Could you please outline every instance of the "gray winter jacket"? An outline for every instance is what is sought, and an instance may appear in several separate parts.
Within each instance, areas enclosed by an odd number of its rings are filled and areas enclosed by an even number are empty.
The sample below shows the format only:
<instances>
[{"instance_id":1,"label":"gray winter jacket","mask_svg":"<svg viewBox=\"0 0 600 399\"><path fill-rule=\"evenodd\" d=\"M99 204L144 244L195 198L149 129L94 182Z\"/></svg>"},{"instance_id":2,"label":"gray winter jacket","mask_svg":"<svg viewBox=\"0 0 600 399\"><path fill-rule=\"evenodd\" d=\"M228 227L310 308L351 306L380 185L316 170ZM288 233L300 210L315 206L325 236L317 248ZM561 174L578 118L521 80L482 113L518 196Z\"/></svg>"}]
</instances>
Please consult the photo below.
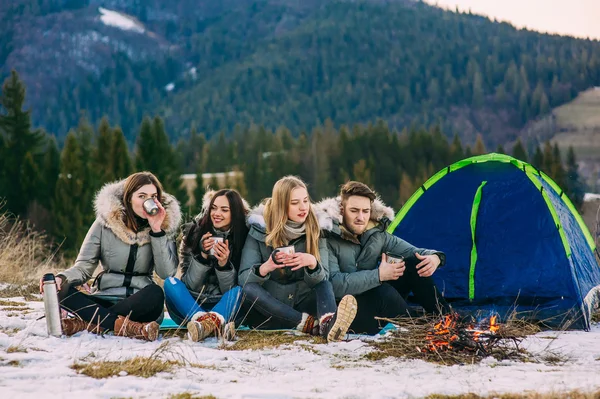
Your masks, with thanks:
<instances>
[{"instance_id":1,"label":"gray winter jacket","mask_svg":"<svg viewBox=\"0 0 600 399\"><path fill-rule=\"evenodd\" d=\"M155 270L159 277L164 279L175 274L178 262L174 236L177 232L181 217L179 204L173 196L163 193L162 203L167 214L163 223L161 233L153 234L149 226L137 233L127 228L123 220L124 206L122 202L124 185L125 180L105 185L96 196L95 203L96 219L87 233L74 266L58 274L72 284L79 285L89 281L100 262L103 270L94 282L93 294L120 298L136 292L149 284L154 284L152 274Z\"/></svg>"},{"instance_id":2,"label":"gray winter jacket","mask_svg":"<svg viewBox=\"0 0 600 399\"><path fill-rule=\"evenodd\" d=\"M336 298L339 299L348 294L357 295L381 285L378 268L383 253L389 252L407 258L413 256L415 252L424 255L439 254L443 263L445 257L442 252L433 250L418 248L386 231L394 214L392 208L386 206L377 198L373 203L371 209L371 218L368 229L360 237L355 237L340 227L342 220L340 209L341 197L325 199L316 205L317 210L329 216L321 224L323 229L327 231L327 240L329 251L329 268L333 287Z\"/></svg>"},{"instance_id":3,"label":"gray winter jacket","mask_svg":"<svg viewBox=\"0 0 600 399\"><path fill-rule=\"evenodd\" d=\"M192 226L208 212L208 207L215 192L211 190L206 193L203 198L203 204L201 213L195 217L196 222L184 225L180 247L180 265L183 273L181 279L190 292L199 303L216 304L224 293L237 285L237 270L240 265L233 265L230 260L225 267L220 267L215 257L211 257L204 259L201 254L194 254L192 249L186 243L186 239ZM247 213L249 212L249 205L243 200Z\"/></svg>"},{"instance_id":4,"label":"gray winter jacket","mask_svg":"<svg viewBox=\"0 0 600 399\"><path fill-rule=\"evenodd\" d=\"M329 263L326 240L322 238L319 241L320 262L315 270L311 272L306 267L293 272L287 268L279 269L261 277L257 269L269 258L275 248L265 245L266 233L266 225L263 214L265 204L261 204L253 209L248 220L249 232L243 251L238 281L241 286L247 283L259 283L273 296L281 302L293 307L307 298L313 287L322 281L328 279L329 275L328 267ZM302 236L288 243L294 245L296 252L306 252L306 236Z\"/></svg>"}]
</instances>

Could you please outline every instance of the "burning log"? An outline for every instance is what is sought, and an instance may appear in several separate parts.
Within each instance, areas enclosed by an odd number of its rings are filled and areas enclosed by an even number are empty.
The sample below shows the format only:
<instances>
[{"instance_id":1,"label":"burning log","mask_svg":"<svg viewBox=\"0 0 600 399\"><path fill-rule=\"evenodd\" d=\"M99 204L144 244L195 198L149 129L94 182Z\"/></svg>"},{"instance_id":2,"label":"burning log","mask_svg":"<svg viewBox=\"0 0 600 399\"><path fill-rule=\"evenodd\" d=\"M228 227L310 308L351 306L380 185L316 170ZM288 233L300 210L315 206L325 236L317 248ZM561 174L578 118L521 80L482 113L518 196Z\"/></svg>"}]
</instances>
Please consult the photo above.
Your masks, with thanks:
<instances>
[{"instance_id":1,"label":"burning log","mask_svg":"<svg viewBox=\"0 0 600 399\"><path fill-rule=\"evenodd\" d=\"M526 354L519 346L520 342L528 335L540 331L532 325L525 325L514 320L509 320L505 323L501 323L498 315L492 315L476 320L472 317L464 318L457 314L451 314L436 318L426 316L415 318L379 319L394 323L398 328L385 341L372 344L381 351L375 352L370 356L374 359L390 356L422 359L446 364L460 364L476 362L486 357L491 356L499 360L523 358Z\"/></svg>"}]
</instances>

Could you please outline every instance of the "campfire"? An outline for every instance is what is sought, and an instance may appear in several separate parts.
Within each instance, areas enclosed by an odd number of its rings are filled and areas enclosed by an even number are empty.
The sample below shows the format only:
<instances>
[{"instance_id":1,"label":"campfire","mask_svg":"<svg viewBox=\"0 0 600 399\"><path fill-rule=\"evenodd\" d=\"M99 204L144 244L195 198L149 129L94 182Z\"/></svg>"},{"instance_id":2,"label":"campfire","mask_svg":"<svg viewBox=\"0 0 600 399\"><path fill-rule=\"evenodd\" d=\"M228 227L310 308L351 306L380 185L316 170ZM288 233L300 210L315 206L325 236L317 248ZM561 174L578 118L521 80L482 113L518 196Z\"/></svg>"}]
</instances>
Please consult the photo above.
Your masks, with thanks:
<instances>
[{"instance_id":1,"label":"campfire","mask_svg":"<svg viewBox=\"0 0 600 399\"><path fill-rule=\"evenodd\" d=\"M444 316L439 322L434 324L433 328L427 332L426 339L426 346L420 350L424 352L455 351L472 351L479 355L488 355L496 342L507 337L503 337L498 334L501 328L497 321L499 316L493 315L484 319L477 323L461 323L459 315L455 313Z\"/></svg>"},{"instance_id":2,"label":"campfire","mask_svg":"<svg viewBox=\"0 0 600 399\"><path fill-rule=\"evenodd\" d=\"M419 359L448 365L453 364L472 364L490 356L499 360L528 358L528 353L519 347L522 340L527 336L540 331L538 326L521 321L514 317L502 322L497 314L480 315L476 318L471 316L465 317L454 313L440 317L425 316L414 318L399 318L393 319L379 318L383 323L392 322L397 328L385 340L376 342L371 345L379 350L371 353L368 357L373 360L384 358L388 356Z\"/></svg>"}]
</instances>

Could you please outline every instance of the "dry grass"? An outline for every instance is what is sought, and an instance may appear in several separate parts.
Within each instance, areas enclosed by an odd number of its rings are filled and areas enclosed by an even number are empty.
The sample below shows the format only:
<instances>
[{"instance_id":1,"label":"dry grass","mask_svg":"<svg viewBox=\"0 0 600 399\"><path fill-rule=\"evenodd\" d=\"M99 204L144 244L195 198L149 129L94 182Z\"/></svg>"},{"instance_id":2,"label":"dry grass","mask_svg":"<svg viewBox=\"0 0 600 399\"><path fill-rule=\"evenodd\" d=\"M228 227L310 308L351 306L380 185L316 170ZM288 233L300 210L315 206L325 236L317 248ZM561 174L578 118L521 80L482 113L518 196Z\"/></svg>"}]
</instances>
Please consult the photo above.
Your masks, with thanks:
<instances>
[{"instance_id":1,"label":"dry grass","mask_svg":"<svg viewBox=\"0 0 600 399\"><path fill-rule=\"evenodd\" d=\"M27 353L27 349L20 346L16 346L12 345L13 346L9 346L6 350L7 353Z\"/></svg>"},{"instance_id":2,"label":"dry grass","mask_svg":"<svg viewBox=\"0 0 600 399\"><path fill-rule=\"evenodd\" d=\"M20 302L5 300L0 299L0 306L15 307L26 307L27 305L26 303L22 302Z\"/></svg>"},{"instance_id":3,"label":"dry grass","mask_svg":"<svg viewBox=\"0 0 600 399\"><path fill-rule=\"evenodd\" d=\"M576 390L575 391L542 393L533 392L515 393L510 393L498 394L494 393L484 396L471 393L456 395L448 395L435 394L425 397L428 399L560 399L564 398L573 399L600 399L600 391L594 392L583 392Z\"/></svg>"},{"instance_id":4,"label":"dry grass","mask_svg":"<svg viewBox=\"0 0 600 399\"><path fill-rule=\"evenodd\" d=\"M0 282L18 286L36 283L44 272L53 272L59 269L65 269L62 266L63 260L56 257L45 235L32 229L29 223L12 216L2 208L0 203ZM9 296L2 292L3 297Z\"/></svg>"},{"instance_id":5,"label":"dry grass","mask_svg":"<svg viewBox=\"0 0 600 399\"><path fill-rule=\"evenodd\" d=\"M148 378L153 376L161 372L170 372L174 367L182 365L179 361L165 360L154 357L147 358L138 356L124 361L96 361L88 363L74 363L71 368L81 374L98 379L107 378L120 375L120 373L124 372L130 375Z\"/></svg>"},{"instance_id":6,"label":"dry grass","mask_svg":"<svg viewBox=\"0 0 600 399\"><path fill-rule=\"evenodd\" d=\"M215 396L211 395L205 395L199 396L186 392L183 393L175 394L169 396L167 399L217 399Z\"/></svg>"},{"instance_id":7,"label":"dry grass","mask_svg":"<svg viewBox=\"0 0 600 399\"><path fill-rule=\"evenodd\" d=\"M477 363L487 356L491 356L499 360L509 359L527 361L532 357L517 345L521 339L540 331L539 326L516 319L512 319L502 324L496 336L504 339L496 343L486 354L470 350L463 350L459 351L451 350L427 351L423 349L428 345L427 334L440 319L427 316L413 318L403 318L388 320L399 326L398 330L392 332L391 336L381 341L375 341L368 343L376 349L364 356L369 360L378 360L389 357L394 357L410 359L419 359L434 363L446 365L467 364Z\"/></svg>"},{"instance_id":8,"label":"dry grass","mask_svg":"<svg viewBox=\"0 0 600 399\"><path fill-rule=\"evenodd\" d=\"M325 343L325 340L320 337L318 337L307 335L298 335L290 334L286 332L278 331L251 330L253 331L237 331L237 340L233 345L223 346L223 349L230 350L259 350L275 348L284 345L289 345L299 341L309 341L317 343Z\"/></svg>"}]
</instances>

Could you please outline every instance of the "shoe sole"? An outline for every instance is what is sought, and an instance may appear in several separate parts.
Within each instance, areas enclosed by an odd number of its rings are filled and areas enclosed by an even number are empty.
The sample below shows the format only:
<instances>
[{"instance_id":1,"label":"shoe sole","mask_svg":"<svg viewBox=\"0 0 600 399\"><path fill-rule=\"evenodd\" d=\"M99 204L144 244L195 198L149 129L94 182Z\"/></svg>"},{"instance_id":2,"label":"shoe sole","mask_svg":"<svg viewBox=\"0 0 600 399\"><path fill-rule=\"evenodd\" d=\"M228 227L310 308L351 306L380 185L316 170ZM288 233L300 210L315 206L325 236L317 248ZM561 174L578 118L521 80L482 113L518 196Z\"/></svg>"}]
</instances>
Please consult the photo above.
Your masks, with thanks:
<instances>
[{"instance_id":1,"label":"shoe sole","mask_svg":"<svg viewBox=\"0 0 600 399\"><path fill-rule=\"evenodd\" d=\"M349 328L357 313L357 302L353 295L345 295L339 303L337 310L336 320L333 326L327 336L327 341L330 342L340 341L344 338Z\"/></svg>"},{"instance_id":2,"label":"shoe sole","mask_svg":"<svg viewBox=\"0 0 600 399\"><path fill-rule=\"evenodd\" d=\"M145 340L151 341L155 341L158 337L160 325L156 322L151 322L148 326L146 330L148 334L148 335Z\"/></svg>"},{"instance_id":3,"label":"shoe sole","mask_svg":"<svg viewBox=\"0 0 600 399\"><path fill-rule=\"evenodd\" d=\"M235 324L233 321L226 324L223 330L223 339L227 341L232 341L235 339L236 333Z\"/></svg>"},{"instance_id":4,"label":"shoe sole","mask_svg":"<svg viewBox=\"0 0 600 399\"><path fill-rule=\"evenodd\" d=\"M200 331L198 326L195 322L191 321L187 323L187 327L188 333L187 332L188 339L194 342L198 342L200 339Z\"/></svg>"}]
</instances>

